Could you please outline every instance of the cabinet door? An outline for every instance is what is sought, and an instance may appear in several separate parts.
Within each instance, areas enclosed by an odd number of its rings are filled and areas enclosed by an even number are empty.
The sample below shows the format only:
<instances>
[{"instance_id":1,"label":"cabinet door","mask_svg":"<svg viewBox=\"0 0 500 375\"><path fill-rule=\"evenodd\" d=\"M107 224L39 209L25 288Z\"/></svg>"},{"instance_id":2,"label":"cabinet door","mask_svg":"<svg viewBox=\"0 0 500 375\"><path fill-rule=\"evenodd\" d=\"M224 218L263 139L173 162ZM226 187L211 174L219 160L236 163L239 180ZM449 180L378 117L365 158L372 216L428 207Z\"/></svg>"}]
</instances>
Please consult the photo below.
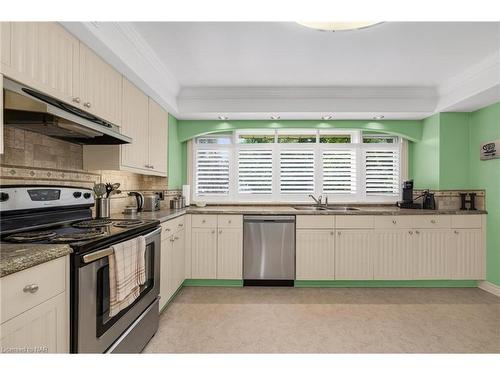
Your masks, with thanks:
<instances>
[{"instance_id":1,"label":"cabinet door","mask_svg":"<svg viewBox=\"0 0 500 375\"><path fill-rule=\"evenodd\" d=\"M415 279L447 279L451 278L452 265L452 258L450 255L450 229L419 229L415 231L415 245L414 250L416 262Z\"/></svg>"},{"instance_id":2,"label":"cabinet door","mask_svg":"<svg viewBox=\"0 0 500 375\"><path fill-rule=\"evenodd\" d=\"M174 260L174 281L173 292L177 291L184 281L185 269L185 231L181 230L174 235L175 240L173 244Z\"/></svg>"},{"instance_id":3,"label":"cabinet door","mask_svg":"<svg viewBox=\"0 0 500 375\"><path fill-rule=\"evenodd\" d=\"M149 139L148 144L149 158L148 158L151 169L166 176L167 174L167 160L168 138L168 114L163 108L150 98L149 98Z\"/></svg>"},{"instance_id":4,"label":"cabinet door","mask_svg":"<svg viewBox=\"0 0 500 375\"><path fill-rule=\"evenodd\" d=\"M7 321L0 326L0 345L2 352L6 352L11 349L20 348L26 348L27 352L56 353L69 353L69 308L67 304L67 293L62 293Z\"/></svg>"},{"instance_id":5,"label":"cabinet door","mask_svg":"<svg viewBox=\"0 0 500 375\"><path fill-rule=\"evenodd\" d=\"M0 73L4 73L4 67L10 67L11 53L11 22L0 22Z\"/></svg>"},{"instance_id":6,"label":"cabinet door","mask_svg":"<svg viewBox=\"0 0 500 375\"><path fill-rule=\"evenodd\" d=\"M1 73L0 76L0 154L4 154L4 131L3 114L4 110L3 109L3 77Z\"/></svg>"},{"instance_id":7,"label":"cabinet door","mask_svg":"<svg viewBox=\"0 0 500 375\"><path fill-rule=\"evenodd\" d=\"M334 230L322 230L300 229L296 233L296 280L333 280L335 271L334 262Z\"/></svg>"},{"instance_id":8,"label":"cabinet door","mask_svg":"<svg viewBox=\"0 0 500 375\"><path fill-rule=\"evenodd\" d=\"M122 165L129 167L147 170L148 162L148 139L149 135L148 130L148 97L131 83L127 80L123 78L123 107L122 132L133 139L132 143L121 146Z\"/></svg>"},{"instance_id":9,"label":"cabinet door","mask_svg":"<svg viewBox=\"0 0 500 375\"><path fill-rule=\"evenodd\" d=\"M409 280L413 278L412 266L413 262L412 257L412 246L414 234L413 230L405 229L394 230L389 229L376 231L376 244L374 254L374 280Z\"/></svg>"},{"instance_id":10,"label":"cabinet door","mask_svg":"<svg viewBox=\"0 0 500 375\"><path fill-rule=\"evenodd\" d=\"M10 30L11 36L10 68L6 69L5 75L66 102L73 102L78 95L76 86L79 66L79 41L58 24L53 22L12 22Z\"/></svg>"},{"instance_id":11,"label":"cabinet door","mask_svg":"<svg viewBox=\"0 0 500 375\"><path fill-rule=\"evenodd\" d=\"M122 75L105 62L90 49L82 43L80 43L80 79L79 79L81 103L84 109L104 119L117 125L121 125L122 119Z\"/></svg>"},{"instance_id":12,"label":"cabinet door","mask_svg":"<svg viewBox=\"0 0 500 375\"><path fill-rule=\"evenodd\" d=\"M374 241L374 232L370 230L344 230L336 232L335 251L335 279L340 280L368 280L373 279L373 255L376 245L376 241Z\"/></svg>"},{"instance_id":13,"label":"cabinet door","mask_svg":"<svg viewBox=\"0 0 500 375\"><path fill-rule=\"evenodd\" d=\"M192 256L191 260L192 276L193 279L216 279L217 261L217 234L215 228L192 228L192 241L191 246Z\"/></svg>"},{"instance_id":14,"label":"cabinet door","mask_svg":"<svg viewBox=\"0 0 500 375\"><path fill-rule=\"evenodd\" d=\"M242 279L243 239L243 232L241 228L224 228L219 229L217 243L217 279Z\"/></svg>"},{"instance_id":15,"label":"cabinet door","mask_svg":"<svg viewBox=\"0 0 500 375\"><path fill-rule=\"evenodd\" d=\"M173 277L172 272L174 267L173 266L173 236L165 237L162 236L161 246L160 277L160 312L167 303L171 297L173 292Z\"/></svg>"},{"instance_id":16,"label":"cabinet door","mask_svg":"<svg viewBox=\"0 0 500 375\"><path fill-rule=\"evenodd\" d=\"M453 267L451 275L452 279L481 280L485 279L485 252L483 234L482 229L455 229L452 234L452 246L450 250L453 261Z\"/></svg>"}]
</instances>

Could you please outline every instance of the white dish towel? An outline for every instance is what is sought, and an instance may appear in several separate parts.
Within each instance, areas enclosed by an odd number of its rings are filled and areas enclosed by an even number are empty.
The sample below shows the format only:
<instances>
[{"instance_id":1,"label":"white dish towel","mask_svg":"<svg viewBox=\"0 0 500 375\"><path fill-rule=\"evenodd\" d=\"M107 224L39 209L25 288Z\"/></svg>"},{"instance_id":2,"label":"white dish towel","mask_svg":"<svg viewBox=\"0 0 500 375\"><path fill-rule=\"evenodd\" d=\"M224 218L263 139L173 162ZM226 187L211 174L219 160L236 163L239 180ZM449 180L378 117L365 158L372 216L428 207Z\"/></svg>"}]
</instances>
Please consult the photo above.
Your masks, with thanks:
<instances>
[{"instance_id":1,"label":"white dish towel","mask_svg":"<svg viewBox=\"0 0 500 375\"><path fill-rule=\"evenodd\" d=\"M146 279L145 260L145 254L146 244L144 236L139 237L113 245L113 252L109 257L109 275L110 297L110 303L109 316L112 317L131 304L139 296L141 285L145 283Z\"/></svg>"}]
</instances>

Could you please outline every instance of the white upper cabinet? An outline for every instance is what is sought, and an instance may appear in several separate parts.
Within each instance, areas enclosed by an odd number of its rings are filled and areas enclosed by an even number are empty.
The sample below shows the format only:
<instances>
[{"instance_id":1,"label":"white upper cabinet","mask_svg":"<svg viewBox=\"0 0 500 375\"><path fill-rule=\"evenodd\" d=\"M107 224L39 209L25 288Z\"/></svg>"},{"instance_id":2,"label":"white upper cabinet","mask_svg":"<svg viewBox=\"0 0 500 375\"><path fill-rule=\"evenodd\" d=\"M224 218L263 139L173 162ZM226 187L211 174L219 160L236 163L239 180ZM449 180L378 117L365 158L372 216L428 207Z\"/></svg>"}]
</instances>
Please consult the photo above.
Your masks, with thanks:
<instances>
[{"instance_id":1,"label":"white upper cabinet","mask_svg":"<svg viewBox=\"0 0 500 375\"><path fill-rule=\"evenodd\" d=\"M149 125L148 149L149 153L149 168L156 172L166 175L167 173L167 165L168 125L168 113L158 104L149 97L149 115L148 119Z\"/></svg>"},{"instance_id":2,"label":"white upper cabinet","mask_svg":"<svg viewBox=\"0 0 500 375\"><path fill-rule=\"evenodd\" d=\"M6 76L57 98L63 101L74 104L73 100L78 94L79 49L80 45L79 41L58 24L51 22L13 22L2 24L2 70ZM10 42L10 51L7 47Z\"/></svg>"},{"instance_id":3,"label":"white upper cabinet","mask_svg":"<svg viewBox=\"0 0 500 375\"><path fill-rule=\"evenodd\" d=\"M133 139L132 144L121 145L122 156L121 161L123 166L140 169L147 170L149 165L149 153L148 149L149 133L149 127L148 116L149 106L148 97L128 80L123 78L123 111L122 132Z\"/></svg>"},{"instance_id":4,"label":"white upper cabinet","mask_svg":"<svg viewBox=\"0 0 500 375\"><path fill-rule=\"evenodd\" d=\"M79 95L77 100L83 109L117 125L121 125L122 115L122 75L105 62L84 44L80 43L80 56Z\"/></svg>"},{"instance_id":5,"label":"white upper cabinet","mask_svg":"<svg viewBox=\"0 0 500 375\"><path fill-rule=\"evenodd\" d=\"M10 67L10 57L11 53L10 49L11 45L11 22L0 22L0 73L4 73L4 69Z\"/></svg>"}]
</instances>

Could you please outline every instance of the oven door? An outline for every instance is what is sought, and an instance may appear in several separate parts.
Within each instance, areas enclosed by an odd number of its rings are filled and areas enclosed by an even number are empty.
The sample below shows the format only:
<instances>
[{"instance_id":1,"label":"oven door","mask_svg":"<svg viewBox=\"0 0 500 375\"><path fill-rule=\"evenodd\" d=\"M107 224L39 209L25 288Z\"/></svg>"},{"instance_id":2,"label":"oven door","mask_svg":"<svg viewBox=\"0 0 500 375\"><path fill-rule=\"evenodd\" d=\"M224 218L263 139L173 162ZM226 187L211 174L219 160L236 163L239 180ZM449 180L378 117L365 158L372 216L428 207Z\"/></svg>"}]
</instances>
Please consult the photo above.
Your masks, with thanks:
<instances>
[{"instance_id":1,"label":"oven door","mask_svg":"<svg viewBox=\"0 0 500 375\"><path fill-rule=\"evenodd\" d=\"M143 314L157 299L159 292L160 277L161 227L145 235L146 243L145 259L146 269L146 282L141 288L141 292L138 298L129 306L113 317L109 317L109 269L108 256L110 252L109 248L97 250L86 254L82 257L82 265L78 269L78 287L77 295L78 313L76 318L77 330L77 345L76 352L81 353L102 353L107 351L118 339L123 340L124 333L135 334L128 329L141 317L151 318L152 314ZM137 343L137 347L142 348L147 342Z\"/></svg>"}]
</instances>

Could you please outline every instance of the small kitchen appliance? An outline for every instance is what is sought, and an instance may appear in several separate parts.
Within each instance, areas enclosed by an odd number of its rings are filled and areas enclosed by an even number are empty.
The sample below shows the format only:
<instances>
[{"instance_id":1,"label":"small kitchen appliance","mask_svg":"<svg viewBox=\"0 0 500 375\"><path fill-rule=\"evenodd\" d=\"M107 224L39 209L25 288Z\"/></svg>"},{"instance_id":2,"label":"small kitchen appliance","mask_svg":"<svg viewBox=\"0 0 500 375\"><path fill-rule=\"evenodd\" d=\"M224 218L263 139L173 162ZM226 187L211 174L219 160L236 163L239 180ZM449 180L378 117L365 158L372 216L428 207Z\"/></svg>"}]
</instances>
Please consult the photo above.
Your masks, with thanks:
<instances>
[{"instance_id":1,"label":"small kitchen appliance","mask_svg":"<svg viewBox=\"0 0 500 375\"><path fill-rule=\"evenodd\" d=\"M142 193L136 192L129 192L128 195L130 196L134 196L136 200L136 204L137 212L142 212L144 207L144 196Z\"/></svg>"},{"instance_id":2,"label":"small kitchen appliance","mask_svg":"<svg viewBox=\"0 0 500 375\"><path fill-rule=\"evenodd\" d=\"M150 212L160 210L160 199L158 195L154 193L143 194L143 206L142 210Z\"/></svg>"},{"instance_id":3,"label":"small kitchen appliance","mask_svg":"<svg viewBox=\"0 0 500 375\"><path fill-rule=\"evenodd\" d=\"M420 204L414 203L413 198L413 180L408 180L403 182L402 189L402 201L398 201L396 205L401 208L417 209L422 207Z\"/></svg>"},{"instance_id":4,"label":"small kitchen appliance","mask_svg":"<svg viewBox=\"0 0 500 375\"><path fill-rule=\"evenodd\" d=\"M436 208L436 204L435 200L434 193L432 193L428 190L425 190L422 196L423 197L423 201L422 208L425 209L435 210Z\"/></svg>"},{"instance_id":5,"label":"small kitchen appliance","mask_svg":"<svg viewBox=\"0 0 500 375\"><path fill-rule=\"evenodd\" d=\"M71 247L70 264L70 352L75 353L140 353L145 346L158 329L159 315L159 297L161 253L161 228L156 220L100 218L93 219L91 208L94 204L94 195L91 189L77 187L53 186L10 185L0 187L0 213L1 243L31 243L42 244L65 243ZM141 287L139 296L127 307L114 316L109 315L110 290L109 283L109 256L113 254L113 246L143 235L145 242L146 281Z\"/></svg>"}]
</instances>

